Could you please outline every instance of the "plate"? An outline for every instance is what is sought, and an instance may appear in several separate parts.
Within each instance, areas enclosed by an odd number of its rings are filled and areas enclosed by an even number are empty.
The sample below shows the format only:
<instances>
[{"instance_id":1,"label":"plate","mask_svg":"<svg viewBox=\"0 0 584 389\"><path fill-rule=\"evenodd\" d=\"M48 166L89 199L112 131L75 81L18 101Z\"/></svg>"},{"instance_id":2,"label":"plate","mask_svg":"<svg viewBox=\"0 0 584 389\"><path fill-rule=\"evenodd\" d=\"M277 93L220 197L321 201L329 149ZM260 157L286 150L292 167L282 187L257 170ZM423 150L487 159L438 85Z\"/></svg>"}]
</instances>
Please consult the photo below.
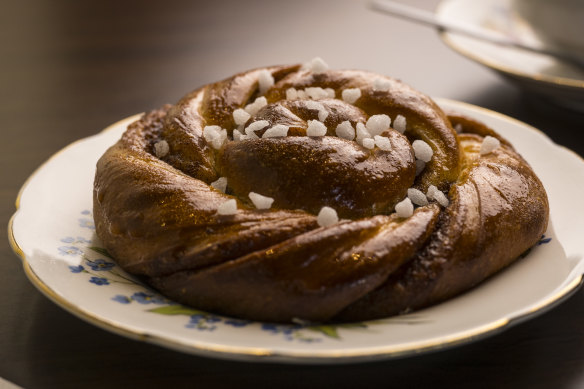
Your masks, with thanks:
<instances>
[{"instance_id":1,"label":"plate","mask_svg":"<svg viewBox=\"0 0 584 389\"><path fill-rule=\"evenodd\" d=\"M452 33L442 32L441 37L446 44L459 53L495 71L525 89L560 105L580 111L584 111L584 69L575 66L546 55L524 51L516 48L500 46ZM443 20L468 26L470 28L480 28L522 43L538 47L546 46L527 23L517 15L512 6L512 0L487 0L476 2L461 0L442 0L436 10L437 17Z\"/></svg>"},{"instance_id":2,"label":"plate","mask_svg":"<svg viewBox=\"0 0 584 389\"><path fill-rule=\"evenodd\" d=\"M108 147L116 142L129 123L137 119L138 115L122 120L96 135L76 142L59 152L38 169L23 186L17 202L17 211L11 220L9 233L14 251L22 257L25 272L33 284L54 302L86 321L110 331L132 338L199 355L230 359L294 363L342 363L368 361L414 354L454 346L492 334L544 311L575 291L581 283L584 269L583 240L584 220L573 216L584 214L584 203L570 200L584 196L584 161L574 153L555 144L542 133L518 121L478 107L448 100L436 99L442 107L456 110L484 122L509 139L532 165L548 191L551 210L550 226L542 240L524 258L467 293L441 304L409 314L380 320L338 325L280 325L232 319L185 307L163 297L124 272L113 262L96 237L92 216L92 187L96 161Z\"/></svg>"}]
</instances>

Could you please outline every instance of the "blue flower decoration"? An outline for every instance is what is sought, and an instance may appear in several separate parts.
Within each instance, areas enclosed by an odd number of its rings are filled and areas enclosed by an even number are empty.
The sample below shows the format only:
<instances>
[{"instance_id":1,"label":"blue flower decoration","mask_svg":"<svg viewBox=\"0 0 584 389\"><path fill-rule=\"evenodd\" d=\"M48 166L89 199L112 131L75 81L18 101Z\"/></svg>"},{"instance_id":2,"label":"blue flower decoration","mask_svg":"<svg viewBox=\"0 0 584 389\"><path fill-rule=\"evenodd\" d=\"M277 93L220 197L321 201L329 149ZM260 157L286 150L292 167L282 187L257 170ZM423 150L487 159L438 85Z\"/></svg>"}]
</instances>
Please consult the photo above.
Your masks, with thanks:
<instances>
[{"instance_id":1,"label":"blue flower decoration","mask_svg":"<svg viewBox=\"0 0 584 389\"><path fill-rule=\"evenodd\" d=\"M92 213L88 210L85 210L81 212L81 214L85 215L89 215Z\"/></svg>"},{"instance_id":2,"label":"blue flower decoration","mask_svg":"<svg viewBox=\"0 0 584 389\"><path fill-rule=\"evenodd\" d=\"M144 292L135 292L131 297L132 300L136 301L141 304L162 304L166 301L161 297L153 294L149 294Z\"/></svg>"},{"instance_id":3,"label":"blue flower decoration","mask_svg":"<svg viewBox=\"0 0 584 389\"><path fill-rule=\"evenodd\" d=\"M92 219L88 219L82 218L83 219L78 219L79 225L80 227L95 230L95 226L93 221Z\"/></svg>"},{"instance_id":4,"label":"blue flower decoration","mask_svg":"<svg viewBox=\"0 0 584 389\"><path fill-rule=\"evenodd\" d=\"M129 304L131 301L131 299L126 296L121 295L117 295L113 297L112 300L123 304Z\"/></svg>"},{"instance_id":5,"label":"blue flower decoration","mask_svg":"<svg viewBox=\"0 0 584 389\"><path fill-rule=\"evenodd\" d=\"M102 259L97 259L92 261L88 261L87 263L92 270L97 271L108 271L112 269L115 265L113 262L109 262Z\"/></svg>"},{"instance_id":6,"label":"blue flower decoration","mask_svg":"<svg viewBox=\"0 0 584 389\"><path fill-rule=\"evenodd\" d=\"M545 244L549 243L552 239L553 238L546 238L545 235L542 235L542 236L537 244L538 245Z\"/></svg>"},{"instance_id":7,"label":"blue flower decoration","mask_svg":"<svg viewBox=\"0 0 584 389\"><path fill-rule=\"evenodd\" d=\"M62 246L58 248L59 253L62 255L69 255L74 256L83 254L82 250L74 246Z\"/></svg>"},{"instance_id":8,"label":"blue flower decoration","mask_svg":"<svg viewBox=\"0 0 584 389\"><path fill-rule=\"evenodd\" d=\"M313 337L308 337L299 331L307 327L298 324L296 325L283 325L268 323L263 323L261 328L265 331L271 332L274 334L279 334L283 335L284 339L288 341L297 341L309 343L322 341L322 339Z\"/></svg>"},{"instance_id":9,"label":"blue flower decoration","mask_svg":"<svg viewBox=\"0 0 584 389\"><path fill-rule=\"evenodd\" d=\"M291 341L294 340L294 334L297 330L302 329L302 325L288 325L284 324L262 323L262 330L274 333L275 334L280 334L284 335L284 339ZM300 338L297 340L310 342L314 339L304 339Z\"/></svg>"},{"instance_id":10,"label":"blue flower decoration","mask_svg":"<svg viewBox=\"0 0 584 389\"><path fill-rule=\"evenodd\" d=\"M199 329L197 330L212 331L218 327L212 323L220 322L221 318L217 316L202 314L196 314L190 316L190 321L184 327Z\"/></svg>"},{"instance_id":11,"label":"blue flower decoration","mask_svg":"<svg viewBox=\"0 0 584 389\"><path fill-rule=\"evenodd\" d=\"M217 316L213 316L211 315L206 317L206 321L210 323L219 322L221 321L221 318Z\"/></svg>"},{"instance_id":12,"label":"blue flower decoration","mask_svg":"<svg viewBox=\"0 0 584 389\"><path fill-rule=\"evenodd\" d=\"M227 325L229 325L235 327L244 327L253 322L248 320L230 319L228 319L223 322Z\"/></svg>"},{"instance_id":13,"label":"blue flower decoration","mask_svg":"<svg viewBox=\"0 0 584 389\"><path fill-rule=\"evenodd\" d=\"M293 333L294 331L300 327L300 326L285 325L281 325L269 323L263 323L261 328L265 331L272 332L276 334L281 333L285 335L289 335Z\"/></svg>"},{"instance_id":14,"label":"blue flower decoration","mask_svg":"<svg viewBox=\"0 0 584 389\"><path fill-rule=\"evenodd\" d=\"M61 238L63 239L59 240L62 242L71 244L80 243L88 244L92 242L91 241L82 237L76 237L76 238L68 236L70 237Z\"/></svg>"},{"instance_id":15,"label":"blue flower decoration","mask_svg":"<svg viewBox=\"0 0 584 389\"><path fill-rule=\"evenodd\" d=\"M109 285L109 280L105 278L101 277L96 277L94 276L88 281L97 285Z\"/></svg>"},{"instance_id":16,"label":"blue flower decoration","mask_svg":"<svg viewBox=\"0 0 584 389\"><path fill-rule=\"evenodd\" d=\"M70 271L73 273L80 273L84 271L84 267L80 265L76 266L69 266Z\"/></svg>"}]
</instances>

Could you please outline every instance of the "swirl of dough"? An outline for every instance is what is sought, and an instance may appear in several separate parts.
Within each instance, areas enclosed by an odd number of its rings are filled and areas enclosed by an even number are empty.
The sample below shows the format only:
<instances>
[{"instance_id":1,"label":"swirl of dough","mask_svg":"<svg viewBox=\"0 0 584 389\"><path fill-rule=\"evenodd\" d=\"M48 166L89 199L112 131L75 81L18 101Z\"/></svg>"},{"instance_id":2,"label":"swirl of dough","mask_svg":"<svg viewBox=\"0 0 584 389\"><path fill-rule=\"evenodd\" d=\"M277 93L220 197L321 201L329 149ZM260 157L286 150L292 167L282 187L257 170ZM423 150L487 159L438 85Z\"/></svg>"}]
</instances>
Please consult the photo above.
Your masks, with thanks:
<instances>
[{"instance_id":1,"label":"swirl of dough","mask_svg":"<svg viewBox=\"0 0 584 389\"><path fill-rule=\"evenodd\" d=\"M549 209L545 190L526 162L514 151L511 145L486 126L454 113L448 116L429 98L396 80L367 72L314 69L293 65L251 70L195 90L176 103L151 112L129 126L122 138L99 159L94 184L94 214L97 236L123 269L144 278L149 284L176 301L213 312L254 320L288 322L298 319L318 322L363 320L382 317L433 304L467 290L512 262L536 243L547 227ZM321 217L325 209L334 216ZM462 130L458 135L452 125Z\"/></svg>"}]
</instances>

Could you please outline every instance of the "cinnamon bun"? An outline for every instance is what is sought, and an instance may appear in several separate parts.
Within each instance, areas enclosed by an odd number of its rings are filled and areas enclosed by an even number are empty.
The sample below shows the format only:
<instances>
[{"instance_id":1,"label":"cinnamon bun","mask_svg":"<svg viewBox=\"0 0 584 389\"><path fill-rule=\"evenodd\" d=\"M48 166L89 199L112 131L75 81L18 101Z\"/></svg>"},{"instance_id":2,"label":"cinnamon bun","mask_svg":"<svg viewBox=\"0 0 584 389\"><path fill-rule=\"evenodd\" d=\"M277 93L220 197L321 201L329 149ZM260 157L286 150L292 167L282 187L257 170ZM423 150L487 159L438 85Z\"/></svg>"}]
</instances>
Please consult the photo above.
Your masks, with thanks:
<instances>
[{"instance_id":1,"label":"cinnamon bun","mask_svg":"<svg viewBox=\"0 0 584 389\"><path fill-rule=\"evenodd\" d=\"M94 185L94 215L98 237L123 270L141 277L167 297L199 309L251 320L286 322L298 319L314 322L357 321L385 317L432 305L468 290L505 267L538 242L547 227L549 210L544 187L527 163L508 142L487 126L455 113L445 114L430 98L399 81L370 72L329 70L321 60L315 60L307 65L277 66L247 71L197 89L176 103L146 114L128 128L121 138L98 161Z\"/></svg>"}]
</instances>

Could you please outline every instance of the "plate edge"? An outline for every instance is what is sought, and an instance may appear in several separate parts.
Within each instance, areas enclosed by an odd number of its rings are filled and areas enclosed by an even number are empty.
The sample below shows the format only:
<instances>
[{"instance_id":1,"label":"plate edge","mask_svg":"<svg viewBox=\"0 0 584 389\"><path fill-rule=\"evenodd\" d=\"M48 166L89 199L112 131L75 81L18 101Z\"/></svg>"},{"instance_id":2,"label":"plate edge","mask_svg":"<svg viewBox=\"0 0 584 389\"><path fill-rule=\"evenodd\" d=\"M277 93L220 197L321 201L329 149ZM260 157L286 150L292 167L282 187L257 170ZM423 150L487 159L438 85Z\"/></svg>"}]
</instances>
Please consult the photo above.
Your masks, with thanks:
<instances>
[{"instance_id":1,"label":"plate edge","mask_svg":"<svg viewBox=\"0 0 584 389\"><path fill-rule=\"evenodd\" d=\"M570 90L582 91L584 88L584 80L562 77L556 77L539 74L530 75L516 70L511 67L500 65L494 61L486 60L476 55L471 52L460 47L455 44L450 37L451 33L444 31L440 31L438 35L443 42L452 50L476 62L493 70L531 82L541 81ZM452 2L452 0L441 0L435 8L435 13L439 18L441 10L443 10L447 3Z\"/></svg>"}]
</instances>

